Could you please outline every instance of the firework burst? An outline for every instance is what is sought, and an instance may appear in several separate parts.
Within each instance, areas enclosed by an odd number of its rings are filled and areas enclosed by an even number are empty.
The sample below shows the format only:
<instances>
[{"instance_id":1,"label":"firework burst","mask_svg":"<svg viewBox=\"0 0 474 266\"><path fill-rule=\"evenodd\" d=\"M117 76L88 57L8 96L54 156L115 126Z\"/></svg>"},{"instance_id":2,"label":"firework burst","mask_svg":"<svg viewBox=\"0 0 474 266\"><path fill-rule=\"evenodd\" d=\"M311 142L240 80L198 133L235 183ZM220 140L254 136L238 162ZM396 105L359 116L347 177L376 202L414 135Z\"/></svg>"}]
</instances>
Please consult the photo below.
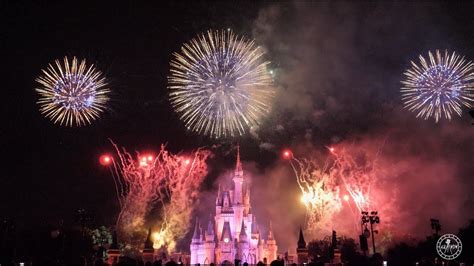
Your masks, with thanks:
<instances>
[{"instance_id":1,"label":"firework burst","mask_svg":"<svg viewBox=\"0 0 474 266\"><path fill-rule=\"evenodd\" d=\"M144 242L147 230L146 223L147 216L156 203L161 203L160 222L154 225L160 226L160 231L154 238L155 246L174 250L177 240L187 233L193 208L199 194L199 187L207 173L206 159L210 156L210 151L199 149L188 156L170 154L163 146L157 155L149 154L137 154L137 158L124 150L120 150L114 143L117 155L117 160L108 155L103 162L110 166L121 210L116 222L116 226L120 239L129 243L131 249L139 248Z\"/></svg>"},{"instance_id":2,"label":"firework burst","mask_svg":"<svg viewBox=\"0 0 474 266\"><path fill-rule=\"evenodd\" d=\"M169 78L169 94L172 105L190 130L217 138L222 137L231 137L244 134L251 127L259 124L261 120L270 110L270 103L274 95L272 84L272 79L267 69L268 62L263 60L263 51L252 42L240 37L229 31L209 31L192 40L181 48L181 53L175 53L174 58L171 62L171 74Z\"/></svg>"},{"instance_id":3,"label":"firework burst","mask_svg":"<svg viewBox=\"0 0 474 266\"><path fill-rule=\"evenodd\" d=\"M292 167L302 194L301 199L302 203L305 205L307 213L307 221L306 221L308 230L314 233L329 233L333 225L332 222L332 218L334 214L340 211L342 206L339 193L339 188L335 180L331 175L332 169L331 165L327 162L321 167L315 159L298 159L292 156L290 163Z\"/></svg>"},{"instance_id":4,"label":"firework burst","mask_svg":"<svg viewBox=\"0 0 474 266\"><path fill-rule=\"evenodd\" d=\"M43 75L39 76L36 80L41 86L36 89L40 96L38 103L40 106L40 111L44 116L61 125L72 126L80 126L91 123L91 121L97 119L104 110L109 99L107 95L110 91L106 87L107 84L101 72L95 69L92 64L88 68L84 59L78 64L78 59L74 56L71 62L65 57L62 65L59 60L55 60L55 65L49 64L46 70L42 69Z\"/></svg>"},{"instance_id":5,"label":"firework burst","mask_svg":"<svg viewBox=\"0 0 474 266\"><path fill-rule=\"evenodd\" d=\"M342 149L337 151L332 152L332 154L335 158L333 172L334 178L337 178L341 180L346 190L349 194L357 208L359 213L369 210L371 202L370 198L372 186L376 180L375 160L371 160L366 154L360 154L356 157Z\"/></svg>"},{"instance_id":6,"label":"firework burst","mask_svg":"<svg viewBox=\"0 0 474 266\"><path fill-rule=\"evenodd\" d=\"M437 123L443 116L450 121L453 113L462 116L462 106L471 107L474 100L474 63L465 61L465 59L454 52L450 55L446 50L443 56L438 49L434 55L429 51L429 62L420 54L420 66L412 61L412 68L405 71L406 80L400 82L405 86L401 88L402 98L405 108L413 112L417 112L417 116L426 119L433 117Z\"/></svg>"}]
</instances>

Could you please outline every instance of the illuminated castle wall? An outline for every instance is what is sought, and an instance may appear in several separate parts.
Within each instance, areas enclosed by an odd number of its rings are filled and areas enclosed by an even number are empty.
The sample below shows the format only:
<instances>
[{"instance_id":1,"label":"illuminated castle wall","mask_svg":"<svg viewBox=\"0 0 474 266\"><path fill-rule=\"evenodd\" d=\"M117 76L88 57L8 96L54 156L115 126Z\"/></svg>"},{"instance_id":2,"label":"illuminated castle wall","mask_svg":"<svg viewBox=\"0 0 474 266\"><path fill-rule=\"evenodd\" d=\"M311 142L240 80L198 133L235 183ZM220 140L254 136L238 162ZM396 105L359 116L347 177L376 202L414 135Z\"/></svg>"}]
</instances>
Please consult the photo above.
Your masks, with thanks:
<instances>
[{"instance_id":1,"label":"illuminated castle wall","mask_svg":"<svg viewBox=\"0 0 474 266\"><path fill-rule=\"evenodd\" d=\"M266 242L262 237L257 226L255 215L252 215L250 201L250 188L244 177L240 159L240 155L238 151L236 167L233 178L234 190L229 190L221 191L220 186L216 200L216 208L214 220L210 219L206 227L202 228L197 220L190 246L191 256L191 265L197 264L222 263L225 261L233 262L237 258L243 263L255 264L266 259L269 263L277 258L277 245L273 235L271 223Z\"/></svg>"}]
</instances>

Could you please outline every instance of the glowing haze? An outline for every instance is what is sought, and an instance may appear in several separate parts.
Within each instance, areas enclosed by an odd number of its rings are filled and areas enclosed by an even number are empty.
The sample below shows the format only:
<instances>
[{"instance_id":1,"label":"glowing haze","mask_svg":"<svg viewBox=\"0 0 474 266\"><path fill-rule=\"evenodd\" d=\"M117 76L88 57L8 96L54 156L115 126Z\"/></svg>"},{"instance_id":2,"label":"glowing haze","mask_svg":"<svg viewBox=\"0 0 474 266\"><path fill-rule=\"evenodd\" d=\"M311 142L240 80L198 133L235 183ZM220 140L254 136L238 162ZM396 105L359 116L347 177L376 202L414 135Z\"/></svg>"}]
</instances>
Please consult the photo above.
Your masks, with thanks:
<instances>
[{"instance_id":1,"label":"glowing haze","mask_svg":"<svg viewBox=\"0 0 474 266\"><path fill-rule=\"evenodd\" d=\"M449 123L434 123L417 119L403 108L403 103L400 99L400 75L413 57L435 45L442 48L456 46L459 36L450 29L450 21L430 5L416 5L408 3L366 3L362 6L348 3L314 3L292 2L271 5L261 10L254 24L254 37L268 52L277 66L275 80L279 88L275 103L276 108L267 122L253 132L252 137L262 150L280 153L282 148L290 147L297 158L338 159L324 147L335 147L335 152L344 151L344 160L368 157L367 167L375 160L375 167L370 176L360 176L365 180L373 180L368 199L369 207L378 211L381 219L378 241L413 236L423 239L431 232L429 218L439 218L446 232L455 231L472 217L474 202L472 176L474 164L468 162L474 147L472 130L468 116L457 117ZM278 222L273 223L276 239L283 249L295 250L299 225L304 224L306 209L301 200L301 191L287 162L281 162L262 170L254 167L252 196L256 206L256 214ZM365 203L366 185L350 183L352 176L345 176L347 186L342 182L340 194L343 200L341 211L333 216L333 229L354 238L361 228L355 226L359 210L354 201ZM407 17L416 17L422 22L415 26L409 21L399 19L401 14ZM474 58L469 49L456 49L467 58ZM358 175L363 172L353 171Z\"/></svg>"}]
</instances>

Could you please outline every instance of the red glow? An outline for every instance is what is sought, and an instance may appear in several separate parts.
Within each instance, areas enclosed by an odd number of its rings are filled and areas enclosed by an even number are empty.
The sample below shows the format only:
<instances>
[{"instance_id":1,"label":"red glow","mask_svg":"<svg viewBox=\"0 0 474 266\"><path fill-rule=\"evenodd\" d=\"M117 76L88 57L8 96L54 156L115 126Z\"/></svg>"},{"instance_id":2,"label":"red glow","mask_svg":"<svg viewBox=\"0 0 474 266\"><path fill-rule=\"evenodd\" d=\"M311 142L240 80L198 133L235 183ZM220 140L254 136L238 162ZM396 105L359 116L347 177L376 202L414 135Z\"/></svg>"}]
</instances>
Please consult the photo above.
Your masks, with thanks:
<instances>
[{"instance_id":1,"label":"red glow","mask_svg":"<svg viewBox=\"0 0 474 266\"><path fill-rule=\"evenodd\" d=\"M283 151L283 157L286 159L290 159L292 157L292 153L291 150L287 149Z\"/></svg>"},{"instance_id":2,"label":"red glow","mask_svg":"<svg viewBox=\"0 0 474 266\"><path fill-rule=\"evenodd\" d=\"M109 165L112 161L112 157L109 155L105 154L105 155L100 156L99 161L100 164L104 166L105 166Z\"/></svg>"}]
</instances>

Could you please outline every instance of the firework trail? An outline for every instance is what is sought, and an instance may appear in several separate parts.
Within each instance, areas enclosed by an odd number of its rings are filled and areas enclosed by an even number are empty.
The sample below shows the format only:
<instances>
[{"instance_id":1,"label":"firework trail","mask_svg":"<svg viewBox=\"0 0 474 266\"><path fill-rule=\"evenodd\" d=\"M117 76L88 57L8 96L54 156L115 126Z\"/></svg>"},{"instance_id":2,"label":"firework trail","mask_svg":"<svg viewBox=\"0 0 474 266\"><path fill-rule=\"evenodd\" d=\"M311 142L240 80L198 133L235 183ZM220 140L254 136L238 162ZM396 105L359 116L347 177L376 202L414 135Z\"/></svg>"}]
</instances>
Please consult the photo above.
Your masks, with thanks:
<instances>
[{"instance_id":1,"label":"firework trail","mask_svg":"<svg viewBox=\"0 0 474 266\"><path fill-rule=\"evenodd\" d=\"M143 244L146 236L145 220L151 208L157 203L161 203L161 220L159 224L159 234L155 234L155 248L165 247L169 250L174 249L177 240L186 234L189 225L191 213L199 193L198 189L207 173L207 166L205 162L210 155L209 151L199 149L187 157L180 155L172 155L162 146L157 155L141 155L133 156L124 149L120 150L117 145L112 142L117 154L118 160L112 160L112 172L121 209L116 223L116 227L120 238L129 244L131 249L139 247Z\"/></svg>"},{"instance_id":2,"label":"firework trail","mask_svg":"<svg viewBox=\"0 0 474 266\"><path fill-rule=\"evenodd\" d=\"M181 48L181 53L174 53L174 58L171 62L171 74L169 78L170 102L190 130L216 138L242 135L251 127L259 124L261 120L270 110L270 103L275 94L272 85L272 79L267 69L268 62L263 61L264 52L252 42L234 34L229 30L227 31L209 31L192 40Z\"/></svg>"},{"instance_id":3,"label":"firework trail","mask_svg":"<svg viewBox=\"0 0 474 266\"><path fill-rule=\"evenodd\" d=\"M471 108L474 101L474 64L453 52L450 56L446 50L443 56L438 49L435 55L429 52L429 61L420 55L420 66L411 61L412 68L405 71L406 80L400 82L405 86L401 88L402 98L405 107L413 112L417 112L417 116L426 119L433 117L437 123L444 116L446 119L451 120L453 112L461 116L462 114L462 105Z\"/></svg>"},{"instance_id":4,"label":"firework trail","mask_svg":"<svg viewBox=\"0 0 474 266\"><path fill-rule=\"evenodd\" d=\"M372 186L376 179L374 167L375 161L371 161L366 155L361 155L357 158L342 149L337 151L334 150L331 152L335 158L333 172L335 178L339 178L343 183L345 188L351 197L358 210L358 215L363 211L368 211L371 203L370 198Z\"/></svg>"},{"instance_id":5,"label":"firework trail","mask_svg":"<svg viewBox=\"0 0 474 266\"><path fill-rule=\"evenodd\" d=\"M35 80L42 86L36 89L40 96L38 103L40 106L40 111L45 117L50 119L55 123L68 126L81 126L86 124L90 124L93 120L97 119L104 110L109 99L107 95L111 92L106 87L107 84L101 72L95 69L93 65L87 67L85 59L78 64L78 59L74 56L71 62L65 57L62 65L59 60L55 60L55 66L50 64L46 70L42 70L43 74Z\"/></svg>"},{"instance_id":6,"label":"firework trail","mask_svg":"<svg viewBox=\"0 0 474 266\"><path fill-rule=\"evenodd\" d=\"M301 200L305 206L307 211L307 228L310 232L317 233L330 233L333 227L332 220L333 215L341 210L342 205L339 194L339 187L331 174L332 170L331 164L326 161L322 166L314 159L298 159L292 156L290 163L292 167L302 194Z\"/></svg>"}]
</instances>

